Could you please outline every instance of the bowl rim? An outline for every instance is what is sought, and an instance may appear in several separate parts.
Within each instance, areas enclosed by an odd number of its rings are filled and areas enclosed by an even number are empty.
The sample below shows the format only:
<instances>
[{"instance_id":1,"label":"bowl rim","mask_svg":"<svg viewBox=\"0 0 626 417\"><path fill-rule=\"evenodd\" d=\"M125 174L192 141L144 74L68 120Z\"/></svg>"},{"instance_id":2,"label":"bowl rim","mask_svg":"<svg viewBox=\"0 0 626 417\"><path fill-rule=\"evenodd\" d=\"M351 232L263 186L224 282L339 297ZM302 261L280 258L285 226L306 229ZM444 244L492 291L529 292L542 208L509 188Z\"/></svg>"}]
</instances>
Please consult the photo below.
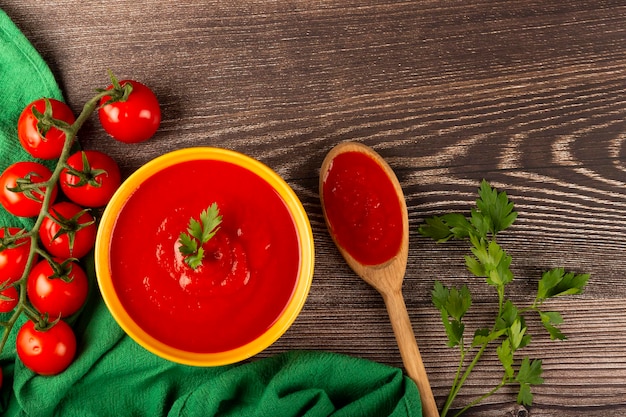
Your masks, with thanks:
<instances>
[{"instance_id":1,"label":"bowl rim","mask_svg":"<svg viewBox=\"0 0 626 417\"><path fill-rule=\"evenodd\" d=\"M312 229L306 212L301 202L293 190L283 178L265 164L242 153L228 149L202 146L175 150L157 157L146 163L136 170L122 183L105 208L100 220L94 251L96 279L106 306L115 320L128 336L151 353L176 363L195 366L219 366L239 362L260 353L281 337L293 323L303 307L312 283L314 263L314 247ZM110 273L109 245L116 220L120 211L139 185L158 172L173 165L194 160L216 160L229 162L255 173L269 184L281 197L292 217L298 238L300 255L300 263L296 285L289 300L281 314L269 328L257 338L239 347L223 352L202 353L187 351L170 346L153 337L141 328L126 311L115 290Z\"/></svg>"}]
</instances>

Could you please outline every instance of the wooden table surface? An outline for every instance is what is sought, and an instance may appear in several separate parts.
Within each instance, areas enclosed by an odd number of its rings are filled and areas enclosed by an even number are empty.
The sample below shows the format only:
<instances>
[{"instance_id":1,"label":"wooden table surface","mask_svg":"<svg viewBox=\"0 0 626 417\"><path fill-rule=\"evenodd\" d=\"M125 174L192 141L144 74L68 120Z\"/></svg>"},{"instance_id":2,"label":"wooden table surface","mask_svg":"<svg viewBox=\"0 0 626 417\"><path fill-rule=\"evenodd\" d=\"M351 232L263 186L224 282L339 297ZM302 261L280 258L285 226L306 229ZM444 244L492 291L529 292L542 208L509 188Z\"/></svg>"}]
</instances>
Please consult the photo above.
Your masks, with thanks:
<instances>
[{"instance_id":1,"label":"wooden table surface","mask_svg":"<svg viewBox=\"0 0 626 417\"><path fill-rule=\"evenodd\" d=\"M626 1L608 0L392 1L388 0L218 1L167 0L53 1L3 0L1 5L48 62L72 108L79 113L83 103L108 82L107 68L122 78L134 78L152 86L162 103L163 119L160 131L151 141L130 147L107 138L94 117L79 135L84 147L109 152L119 163L125 175L164 152L191 146L217 146L244 152L272 167L291 185L304 204L314 231L316 256L314 280L306 306L292 328L260 357L292 349L329 350L398 366L402 365L382 299L348 269L325 230L318 194L318 172L324 156L335 144L349 140L370 145L385 157L398 176L406 194L410 220L410 249L404 296L437 401L441 407L455 371L457 352L447 348L444 329L429 297L435 278L449 285L468 283L476 298L469 319L471 325L488 325L497 303L488 286L465 270L463 256L468 251L464 243L435 244L416 233L426 217L453 211L467 212L473 204L481 178L507 192L519 211L519 220L499 241L512 256L515 276L511 296L522 304L531 300L541 271L558 266L592 274L586 293L550 303L550 307L563 312L566 342L553 342L532 321L528 323L535 337L525 354L543 360L545 384L535 388L535 404L527 410L516 407L514 389L505 388L467 416L625 416L626 404ZM459 407L498 382L502 371L494 353L486 356L458 399Z\"/></svg>"}]
</instances>

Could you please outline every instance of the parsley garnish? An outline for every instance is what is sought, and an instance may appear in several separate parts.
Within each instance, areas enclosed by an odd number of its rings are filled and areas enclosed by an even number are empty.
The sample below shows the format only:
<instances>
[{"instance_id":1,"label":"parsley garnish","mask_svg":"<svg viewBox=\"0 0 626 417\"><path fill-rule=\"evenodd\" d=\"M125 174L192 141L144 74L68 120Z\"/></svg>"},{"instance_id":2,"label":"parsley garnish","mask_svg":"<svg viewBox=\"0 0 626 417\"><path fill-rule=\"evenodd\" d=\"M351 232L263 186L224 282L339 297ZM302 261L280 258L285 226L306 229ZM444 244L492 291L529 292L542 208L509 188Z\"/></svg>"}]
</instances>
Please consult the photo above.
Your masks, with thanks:
<instances>
[{"instance_id":1,"label":"parsley garnish","mask_svg":"<svg viewBox=\"0 0 626 417\"><path fill-rule=\"evenodd\" d=\"M531 305L520 309L505 295L505 286L515 279L510 269L512 258L496 241L496 235L513 224L518 215L505 192L499 192L483 179L478 191L479 197L468 218L456 212L430 218L418 229L421 234L440 242L456 239L469 241L471 254L465 257L465 264L469 272L476 276L485 278L487 284L495 289L498 297L498 311L492 327L477 329L469 344L465 339L465 325L463 319L472 304L472 297L468 287L449 288L436 280L432 294L432 302L440 312L450 347L458 347L460 352L459 366L440 417L445 417L462 386L491 342L497 342L496 352L503 368L503 377L497 386L468 404L455 415L459 416L506 385L517 384L519 388L517 402L523 405L531 405L533 398L531 386L543 383L542 374L542 361L523 357L516 366L516 352L530 343L531 338L524 320L527 313L536 313L551 339L562 340L566 338L557 327L564 321L558 312L545 311L541 309L544 301L550 298L582 293L589 279L589 274L578 274L557 268L544 272L539 282L535 299ZM466 365L469 355L473 355L472 360Z\"/></svg>"},{"instance_id":2,"label":"parsley garnish","mask_svg":"<svg viewBox=\"0 0 626 417\"><path fill-rule=\"evenodd\" d=\"M179 250L185 257L185 261L191 268L195 269L200 266L204 257L204 250L202 246L210 240L217 232L222 221L222 217L219 213L219 209L216 203L213 204L201 212L199 221L191 217L187 230L187 233L183 232L179 235Z\"/></svg>"}]
</instances>

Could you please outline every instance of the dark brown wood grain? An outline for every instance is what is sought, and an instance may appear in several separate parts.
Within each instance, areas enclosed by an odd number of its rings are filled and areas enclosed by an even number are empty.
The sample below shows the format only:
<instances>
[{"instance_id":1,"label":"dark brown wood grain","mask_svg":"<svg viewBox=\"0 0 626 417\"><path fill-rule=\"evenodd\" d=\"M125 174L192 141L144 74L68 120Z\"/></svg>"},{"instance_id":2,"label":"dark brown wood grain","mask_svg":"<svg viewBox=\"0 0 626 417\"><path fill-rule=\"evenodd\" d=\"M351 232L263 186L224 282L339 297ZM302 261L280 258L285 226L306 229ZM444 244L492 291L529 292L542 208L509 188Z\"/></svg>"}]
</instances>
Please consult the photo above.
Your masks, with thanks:
<instances>
[{"instance_id":1,"label":"dark brown wood grain","mask_svg":"<svg viewBox=\"0 0 626 417\"><path fill-rule=\"evenodd\" d=\"M519 211L519 220L499 241L513 257L512 297L522 303L531 299L542 271L557 266L593 274L586 294L553 302L553 308L564 313L567 342L551 342L535 322L528 323L535 337L526 354L543 359L545 383L535 389L535 404L528 413L516 407L514 389L504 389L466 416L624 416L626 407L626 1L438 1L177 1L111 1L105 2L4 0L2 6L51 66L71 107L78 112L95 88L107 85L107 68L119 76L138 79L153 87L160 99L164 116L161 130L153 140L132 147L111 141L93 120L81 132L83 147L107 151L117 159L126 175L154 157L187 146L219 146L243 152L265 162L287 180L304 203L313 226L317 256L314 282L307 304L294 326L261 357L291 349L330 350L401 367L401 362L382 299L344 264L325 229L317 189L319 168L326 153L339 142L350 140L368 144L384 156L399 178L406 195L411 230L409 260L404 289L406 303L438 403L442 405L456 368L457 353L448 348L438 314L429 301L435 278L450 285L467 283L476 296L468 325L484 326L494 313L494 295L486 285L469 276L462 262L468 248L462 243L435 244L418 235L417 228L428 216L453 211L468 212L482 178L508 193ZM458 398L459 407L498 382L501 372L496 356L487 355Z\"/></svg>"}]
</instances>

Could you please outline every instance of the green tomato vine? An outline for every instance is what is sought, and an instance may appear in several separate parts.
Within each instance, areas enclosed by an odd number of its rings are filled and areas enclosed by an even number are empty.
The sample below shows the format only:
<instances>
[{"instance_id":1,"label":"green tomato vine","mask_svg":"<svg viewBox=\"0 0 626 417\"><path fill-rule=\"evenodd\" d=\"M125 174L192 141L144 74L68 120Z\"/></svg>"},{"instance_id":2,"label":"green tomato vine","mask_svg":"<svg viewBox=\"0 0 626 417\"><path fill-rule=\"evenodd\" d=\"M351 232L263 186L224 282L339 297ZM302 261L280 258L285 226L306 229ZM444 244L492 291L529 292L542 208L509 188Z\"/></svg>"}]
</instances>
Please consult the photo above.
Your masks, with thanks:
<instances>
[{"instance_id":1,"label":"green tomato vine","mask_svg":"<svg viewBox=\"0 0 626 417\"><path fill-rule=\"evenodd\" d=\"M8 320L0 322L0 326L4 328L0 344L0 352L2 352L13 328L22 314L35 323L37 330L45 331L56 324L61 318L50 318L42 314L31 306L27 299L26 282L38 256L39 255L50 263L54 270L63 271L64 263L59 264L39 245L38 232L44 220L50 215L49 211L53 200L53 190L59 179L64 168L68 168L67 161L71 153L77 134L84 124L99 107L100 101L107 96L114 96L119 101L126 99L132 91L132 85L128 83L120 85L112 73L109 73L113 84L113 89L97 89L97 94L85 103L81 112L74 122L70 124L53 118L49 99L44 99L46 103L46 110L42 113L33 108L33 113L39 120L38 124L46 129L54 127L62 131L65 135L65 141L60 155L49 179L42 182L34 182L22 185L25 193L33 193L45 188L45 192L41 201L41 208L32 227L2 241L5 247L25 238L30 239L30 250L22 276L15 282L10 284L19 288L19 299ZM0 288L6 285L0 283Z\"/></svg>"}]
</instances>

